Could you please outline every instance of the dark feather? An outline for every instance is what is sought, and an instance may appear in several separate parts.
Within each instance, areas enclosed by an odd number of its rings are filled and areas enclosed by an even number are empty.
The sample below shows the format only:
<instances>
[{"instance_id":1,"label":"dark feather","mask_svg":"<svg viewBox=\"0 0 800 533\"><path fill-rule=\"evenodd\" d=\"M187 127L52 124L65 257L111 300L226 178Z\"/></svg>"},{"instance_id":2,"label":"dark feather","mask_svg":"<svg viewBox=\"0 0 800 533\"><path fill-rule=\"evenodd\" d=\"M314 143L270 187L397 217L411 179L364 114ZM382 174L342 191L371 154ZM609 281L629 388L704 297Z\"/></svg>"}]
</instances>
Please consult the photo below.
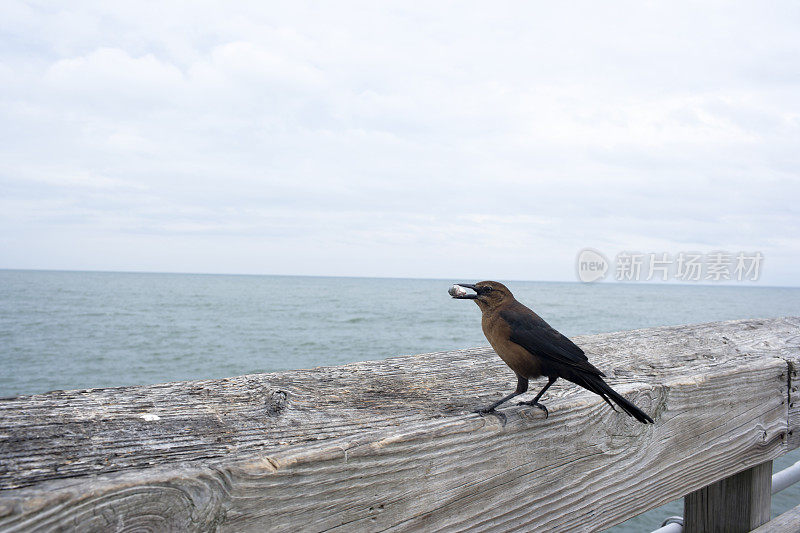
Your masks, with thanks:
<instances>
[{"instance_id":1,"label":"dark feather","mask_svg":"<svg viewBox=\"0 0 800 533\"><path fill-rule=\"evenodd\" d=\"M511 341L522 346L531 353L551 361L557 372L557 376L577 384L598 395L614 410L614 402L626 413L643 423L653 423L652 419L637 407L610 387L602 378L604 374L590 363L583 350L553 328L531 310L521 304L499 313L511 326Z\"/></svg>"},{"instance_id":2,"label":"dark feather","mask_svg":"<svg viewBox=\"0 0 800 533\"><path fill-rule=\"evenodd\" d=\"M584 374L579 375L565 376L565 379L582 386L587 389L599 395L615 410L613 405L610 400L613 400L625 412L640 422L645 423L653 423L652 418L632 403L615 391L603 380L599 376Z\"/></svg>"},{"instance_id":3,"label":"dark feather","mask_svg":"<svg viewBox=\"0 0 800 533\"><path fill-rule=\"evenodd\" d=\"M557 365L564 365L598 376L605 376L602 372L591 364L581 348L553 328L545 321L530 309L515 301L515 306L500 310L500 317L507 322L511 329L510 340L523 347L532 354L544 358Z\"/></svg>"}]
</instances>

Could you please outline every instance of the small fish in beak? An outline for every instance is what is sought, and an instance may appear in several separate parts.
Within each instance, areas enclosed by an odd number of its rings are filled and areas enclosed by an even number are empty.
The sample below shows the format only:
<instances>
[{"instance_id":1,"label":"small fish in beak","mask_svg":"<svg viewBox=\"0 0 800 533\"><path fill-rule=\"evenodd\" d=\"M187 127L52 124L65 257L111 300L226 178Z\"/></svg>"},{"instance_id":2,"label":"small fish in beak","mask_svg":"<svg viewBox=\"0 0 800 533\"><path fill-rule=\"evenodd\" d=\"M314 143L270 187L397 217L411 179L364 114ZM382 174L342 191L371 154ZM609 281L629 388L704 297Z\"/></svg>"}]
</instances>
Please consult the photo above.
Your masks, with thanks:
<instances>
[{"instance_id":1,"label":"small fish in beak","mask_svg":"<svg viewBox=\"0 0 800 533\"><path fill-rule=\"evenodd\" d=\"M448 291L449 295L453 297L454 298L458 298L462 297L467 294L467 290L455 284L450 287Z\"/></svg>"},{"instance_id":2,"label":"small fish in beak","mask_svg":"<svg viewBox=\"0 0 800 533\"><path fill-rule=\"evenodd\" d=\"M453 284L448 291L448 292L453 298L458 299L474 299L477 297L477 293L470 294L466 289L470 289L475 290L475 286L470 284Z\"/></svg>"}]
</instances>

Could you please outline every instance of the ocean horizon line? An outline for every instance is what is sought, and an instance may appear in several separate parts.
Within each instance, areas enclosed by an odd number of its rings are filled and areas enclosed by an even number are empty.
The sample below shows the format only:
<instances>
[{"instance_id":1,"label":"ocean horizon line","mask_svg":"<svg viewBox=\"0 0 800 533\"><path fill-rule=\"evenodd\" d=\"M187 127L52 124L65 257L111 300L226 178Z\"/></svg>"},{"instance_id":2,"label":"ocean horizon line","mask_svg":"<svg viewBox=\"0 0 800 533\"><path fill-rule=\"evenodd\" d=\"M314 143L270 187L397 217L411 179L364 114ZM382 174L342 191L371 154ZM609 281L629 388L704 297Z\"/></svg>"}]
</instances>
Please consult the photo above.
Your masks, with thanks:
<instances>
[{"instance_id":1,"label":"ocean horizon line","mask_svg":"<svg viewBox=\"0 0 800 533\"><path fill-rule=\"evenodd\" d=\"M129 270L111 270L99 269L95 270L79 269L44 268L22 268L0 267L0 271L13 272L77 273L116 274L134 274L208 276L269 277L304 278L343 279L405 280L434 281L445 281L451 283L470 281L480 281L479 277L454 277L450 278L440 277L386 276L362 275L291 274L259 273L207 272ZM579 280L557 280L496 278L504 282L541 283L591 285L681 287L690 287L761 288L800 289L800 285L781 285L759 284L755 282L738 282L734 281L711 283L668 281L664 282L640 281L620 281L612 279L593 282L583 282Z\"/></svg>"}]
</instances>

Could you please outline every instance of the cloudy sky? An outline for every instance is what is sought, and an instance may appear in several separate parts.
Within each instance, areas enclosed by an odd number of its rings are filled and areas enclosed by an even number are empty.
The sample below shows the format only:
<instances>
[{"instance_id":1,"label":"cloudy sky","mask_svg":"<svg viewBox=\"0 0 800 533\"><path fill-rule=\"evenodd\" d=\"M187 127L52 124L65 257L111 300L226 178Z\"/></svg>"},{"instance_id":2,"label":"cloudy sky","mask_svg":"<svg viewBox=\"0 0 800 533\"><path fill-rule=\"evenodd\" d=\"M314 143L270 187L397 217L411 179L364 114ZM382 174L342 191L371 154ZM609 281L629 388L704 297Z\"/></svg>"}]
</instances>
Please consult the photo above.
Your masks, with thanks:
<instances>
[{"instance_id":1,"label":"cloudy sky","mask_svg":"<svg viewBox=\"0 0 800 533\"><path fill-rule=\"evenodd\" d=\"M800 249L800 5L795 2L567 2L279 2L174 2L20 3L4 0L0 28L0 268L22 268L562 280L574 280L576 252L589 245L613 257L617 252L762 251L764 284L796 285Z\"/></svg>"}]
</instances>

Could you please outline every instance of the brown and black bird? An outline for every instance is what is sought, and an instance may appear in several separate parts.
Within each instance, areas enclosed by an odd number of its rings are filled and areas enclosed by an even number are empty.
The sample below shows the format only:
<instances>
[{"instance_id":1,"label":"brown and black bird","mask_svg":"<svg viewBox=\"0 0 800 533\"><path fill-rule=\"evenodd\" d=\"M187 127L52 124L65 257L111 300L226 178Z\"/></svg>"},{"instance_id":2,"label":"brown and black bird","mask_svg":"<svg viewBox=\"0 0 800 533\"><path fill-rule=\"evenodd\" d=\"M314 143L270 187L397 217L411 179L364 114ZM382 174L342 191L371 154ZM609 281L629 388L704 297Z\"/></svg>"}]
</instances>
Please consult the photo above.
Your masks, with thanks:
<instances>
[{"instance_id":1,"label":"brown and black bird","mask_svg":"<svg viewBox=\"0 0 800 533\"><path fill-rule=\"evenodd\" d=\"M602 379L605 375L589 362L583 350L552 327L532 310L516 300L507 287L496 281L483 281L475 284L456 284L473 292L450 290L454 298L475 300L482 313L482 329L493 349L516 374L518 379L517 390L478 412L488 413L512 398L527 392L529 380L543 376L548 377L548 382L532 401L518 403L539 407L548 415L547 408L537 401L559 377L581 386L599 395L615 410L612 400L626 413L643 423L653 423L652 418L615 391Z\"/></svg>"}]
</instances>

